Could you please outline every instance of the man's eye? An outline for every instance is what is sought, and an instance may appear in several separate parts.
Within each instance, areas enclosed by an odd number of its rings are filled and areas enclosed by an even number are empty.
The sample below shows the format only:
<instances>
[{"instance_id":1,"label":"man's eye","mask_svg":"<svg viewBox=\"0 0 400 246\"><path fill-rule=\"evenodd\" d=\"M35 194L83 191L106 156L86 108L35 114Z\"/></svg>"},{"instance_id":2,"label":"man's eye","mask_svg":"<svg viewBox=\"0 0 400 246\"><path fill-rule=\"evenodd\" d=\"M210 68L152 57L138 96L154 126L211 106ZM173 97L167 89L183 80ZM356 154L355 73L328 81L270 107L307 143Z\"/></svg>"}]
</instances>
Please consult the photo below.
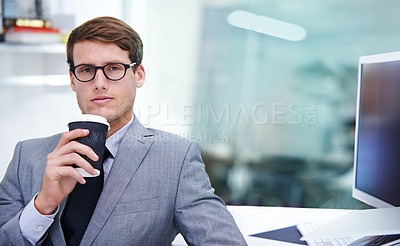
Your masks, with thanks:
<instances>
[{"instance_id":1,"label":"man's eye","mask_svg":"<svg viewBox=\"0 0 400 246\"><path fill-rule=\"evenodd\" d=\"M82 67L80 67L79 70L80 73L89 73L93 71L93 68L92 67L84 66Z\"/></svg>"},{"instance_id":2,"label":"man's eye","mask_svg":"<svg viewBox=\"0 0 400 246\"><path fill-rule=\"evenodd\" d=\"M118 65L114 66L110 66L110 68L109 69L113 71L117 71L122 69L121 66L116 66Z\"/></svg>"}]
</instances>

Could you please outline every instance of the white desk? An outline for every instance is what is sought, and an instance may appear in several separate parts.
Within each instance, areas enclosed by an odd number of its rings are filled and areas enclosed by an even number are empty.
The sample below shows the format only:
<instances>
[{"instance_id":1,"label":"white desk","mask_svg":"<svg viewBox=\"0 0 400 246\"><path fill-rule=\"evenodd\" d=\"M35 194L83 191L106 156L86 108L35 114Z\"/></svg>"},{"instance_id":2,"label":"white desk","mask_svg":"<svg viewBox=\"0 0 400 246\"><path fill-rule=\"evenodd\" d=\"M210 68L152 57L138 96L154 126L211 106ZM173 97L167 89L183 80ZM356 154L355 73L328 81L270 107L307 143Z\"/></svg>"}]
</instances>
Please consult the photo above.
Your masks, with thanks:
<instances>
[{"instance_id":1,"label":"white desk","mask_svg":"<svg viewBox=\"0 0 400 246\"><path fill-rule=\"evenodd\" d=\"M326 209L292 208L274 207L263 207L241 206L228 206L228 209L233 216L238 226L245 238L249 246L268 245L284 246L287 245L297 246L300 244L296 244L254 237L250 237L249 235L267 231L274 230L295 225L303 222L316 221L324 221L326 222L331 221L351 211L352 210ZM180 246L187 245L180 233L176 238L173 243L174 246Z\"/></svg>"}]
</instances>

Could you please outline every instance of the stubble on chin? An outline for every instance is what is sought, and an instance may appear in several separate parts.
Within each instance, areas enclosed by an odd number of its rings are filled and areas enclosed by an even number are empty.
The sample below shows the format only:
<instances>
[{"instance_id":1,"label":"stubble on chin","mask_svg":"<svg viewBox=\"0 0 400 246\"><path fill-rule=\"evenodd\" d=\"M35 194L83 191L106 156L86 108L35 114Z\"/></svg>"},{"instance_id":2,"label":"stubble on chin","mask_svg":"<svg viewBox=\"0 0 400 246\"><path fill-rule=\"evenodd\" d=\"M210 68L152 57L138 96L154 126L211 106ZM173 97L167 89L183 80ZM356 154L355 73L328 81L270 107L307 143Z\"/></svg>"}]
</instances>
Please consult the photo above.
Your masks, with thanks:
<instances>
[{"instance_id":1,"label":"stubble on chin","mask_svg":"<svg viewBox=\"0 0 400 246\"><path fill-rule=\"evenodd\" d=\"M81 108L82 113L87 114L92 114L101 116L107 119L108 122L113 121L115 120L118 110L117 111L118 107L115 102L114 104L110 104L106 106L101 107L96 105L90 104L84 105Z\"/></svg>"},{"instance_id":2,"label":"stubble on chin","mask_svg":"<svg viewBox=\"0 0 400 246\"><path fill-rule=\"evenodd\" d=\"M118 122L123 123L124 125L129 122L132 116L133 112L133 105L131 106L127 106L120 112L122 113L116 113L119 111L113 111L106 117L107 121L111 124Z\"/></svg>"},{"instance_id":3,"label":"stubble on chin","mask_svg":"<svg viewBox=\"0 0 400 246\"><path fill-rule=\"evenodd\" d=\"M128 123L132 116L133 112L133 103L132 101L132 105L126 105L122 110L120 109L121 105L119 105L116 101L114 102L110 102L107 106L101 107L96 106L98 105L90 105L92 104L84 105L79 105L83 114L91 114L98 115L104 117L108 121L110 125L119 125Z\"/></svg>"},{"instance_id":4,"label":"stubble on chin","mask_svg":"<svg viewBox=\"0 0 400 246\"><path fill-rule=\"evenodd\" d=\"M108 107L107 110L102 111L102 108L96 108L98 109L93 108L90 110L89 108L88 111L92 114L94 114L99 115L104 117L110 125L115 125L113 124L119 125L123 124L124 125L129 122L132 116L133 112L133 106L127 106L122 110L118 110L118 108L117 107L113 108Z\"/></svg>"}]
</instances>

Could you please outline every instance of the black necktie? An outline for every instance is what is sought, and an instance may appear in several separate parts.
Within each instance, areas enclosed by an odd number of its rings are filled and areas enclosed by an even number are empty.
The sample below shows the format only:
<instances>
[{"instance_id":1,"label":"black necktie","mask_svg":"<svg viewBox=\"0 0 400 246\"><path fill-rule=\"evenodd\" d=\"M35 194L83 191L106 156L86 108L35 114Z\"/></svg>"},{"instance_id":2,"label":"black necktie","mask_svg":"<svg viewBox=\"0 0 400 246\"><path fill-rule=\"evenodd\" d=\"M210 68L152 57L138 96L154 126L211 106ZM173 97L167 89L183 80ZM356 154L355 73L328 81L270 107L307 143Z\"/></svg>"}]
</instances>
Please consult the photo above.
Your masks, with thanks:
<instances>
[{"instance_id":1,"label":"black necktie","mask_svg":"<svg viewBox=\"0 0 400 246\"><path fill-rule=\"evenodd\" d=\"M98 166L93 166L100 171L100 175L97 177L86 178L86 183L83 185L77 183L73 191L69 194L63 214L61 220L64 235L67 245L79 245L80 242L85 232L95 208L103 187L104 177L103 166L101 162ZM106 147L103 157L103 161L107 159L111 154Z\"/></svg>"}]
</instances>

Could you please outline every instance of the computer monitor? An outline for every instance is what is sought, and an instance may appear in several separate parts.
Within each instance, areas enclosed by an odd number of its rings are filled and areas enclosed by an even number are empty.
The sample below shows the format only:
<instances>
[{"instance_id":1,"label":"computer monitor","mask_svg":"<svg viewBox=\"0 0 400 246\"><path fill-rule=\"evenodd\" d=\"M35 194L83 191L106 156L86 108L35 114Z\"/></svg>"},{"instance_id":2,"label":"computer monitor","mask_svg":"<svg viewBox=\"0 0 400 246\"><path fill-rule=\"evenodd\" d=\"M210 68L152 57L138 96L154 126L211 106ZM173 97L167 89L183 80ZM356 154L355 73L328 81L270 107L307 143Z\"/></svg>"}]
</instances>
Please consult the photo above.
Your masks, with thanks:
<instances>
[{"instance_id":1,"label":"computer monitor","mask_svg":"<svg viewBox=\"0 0 400 246\"><path fill-rule=\"evenodd\" d=\"M353 197L378 209L372 209L356 210L348 213L312 232L304 236L301 240L314 240L341 237L363 237L363 240L382 239L381 235L400 235L400 111L400 52L389 53L360 57L359 62L358 90L357 101L354 161ZM359 245L368 245L360 243Z\"/></svg>"},{"instance_id":2,"label":"computer monitor","mask_svg":"<svg viewBox=\"0 0 400 246\"><path fill-rule=\"evenodd\" d=\"M355 137L354 166L353 197L376 208L393 207L400 207L400 52L387 53L360 57L359 62L358 88Z\"/></svg>"}]
</instances>

